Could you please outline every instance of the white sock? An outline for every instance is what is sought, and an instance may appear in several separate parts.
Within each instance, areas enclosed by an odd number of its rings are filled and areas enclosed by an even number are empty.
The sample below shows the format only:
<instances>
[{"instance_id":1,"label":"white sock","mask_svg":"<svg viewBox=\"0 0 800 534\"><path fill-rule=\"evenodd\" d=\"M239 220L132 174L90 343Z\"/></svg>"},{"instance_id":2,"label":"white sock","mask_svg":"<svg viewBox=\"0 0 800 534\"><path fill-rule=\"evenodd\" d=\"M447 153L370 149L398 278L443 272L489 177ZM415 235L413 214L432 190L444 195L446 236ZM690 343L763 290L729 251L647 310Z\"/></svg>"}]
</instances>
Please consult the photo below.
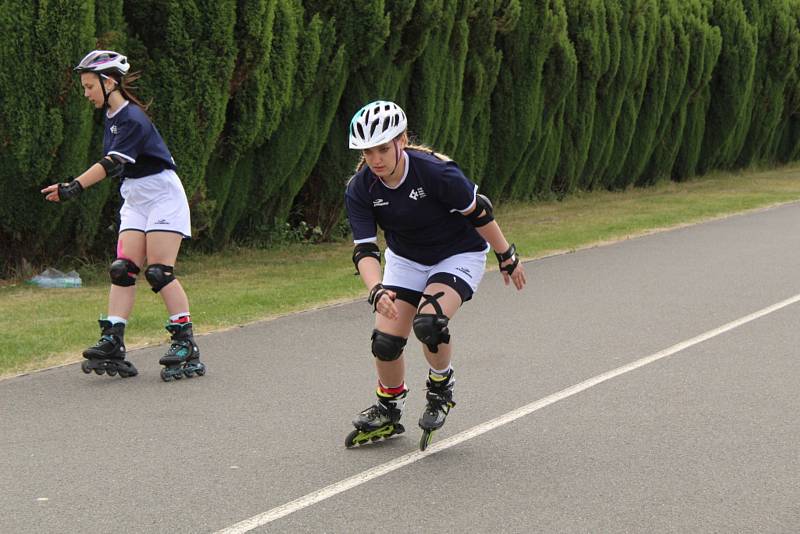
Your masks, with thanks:
<instances>
[{"instance_id":1,"label":"white sock","mask_svg":"<svg viewBox=\"0 0 800 534\"><path fill-rule=\"evenodd\" d=\"M118 323L127 324L127 320L125 318L118 316L109 316L105 319L108 321L113 325Z\"/></svg>"}]
</instances>

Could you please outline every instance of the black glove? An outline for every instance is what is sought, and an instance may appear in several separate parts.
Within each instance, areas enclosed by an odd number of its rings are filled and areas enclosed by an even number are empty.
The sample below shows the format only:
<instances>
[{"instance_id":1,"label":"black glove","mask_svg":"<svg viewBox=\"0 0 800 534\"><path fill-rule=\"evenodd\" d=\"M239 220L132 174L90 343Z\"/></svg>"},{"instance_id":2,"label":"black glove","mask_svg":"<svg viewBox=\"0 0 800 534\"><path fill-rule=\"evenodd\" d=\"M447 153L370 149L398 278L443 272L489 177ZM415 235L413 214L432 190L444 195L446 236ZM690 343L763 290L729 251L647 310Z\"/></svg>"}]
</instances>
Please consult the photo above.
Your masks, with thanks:
<instances>
[{"instance_id":1,"label":"black glove","mask_svg":"<svg viewBox=\"0 0 800 534\"><path fill-rule=\"evenodd\" d=\"M500 270L504 271L511 275L519 263L519 260L516 254L516 249L514 244L512 243L509 248L506 252L500 253L495 252L495 254L499 265L503 262L513 258L513 263L500 267Z\"/></svg>"},{"instance_id":2,"label":"black glove","mask_svg":"<svg viewBox=\"0 0 800 534\"><path fill-rule=\"evenodd\" d=\"M383 295L388 292L380 282L371 289L368 298L368 302L373 308L374 313L377 309L377 304L380 300Z\"/></svg>"},{"instance_id":3,"label":"black glove","mask_svg":"<svg viewBox=\"0 0 800 534\"><path fill-rule=\"evenodd\" d=\"M74 179L67 183L62 183L58 184L58 196L60 201L66 201L78 196L79 194L83 192L83 187L79 181Z\"/></svg>"}]
</instances>

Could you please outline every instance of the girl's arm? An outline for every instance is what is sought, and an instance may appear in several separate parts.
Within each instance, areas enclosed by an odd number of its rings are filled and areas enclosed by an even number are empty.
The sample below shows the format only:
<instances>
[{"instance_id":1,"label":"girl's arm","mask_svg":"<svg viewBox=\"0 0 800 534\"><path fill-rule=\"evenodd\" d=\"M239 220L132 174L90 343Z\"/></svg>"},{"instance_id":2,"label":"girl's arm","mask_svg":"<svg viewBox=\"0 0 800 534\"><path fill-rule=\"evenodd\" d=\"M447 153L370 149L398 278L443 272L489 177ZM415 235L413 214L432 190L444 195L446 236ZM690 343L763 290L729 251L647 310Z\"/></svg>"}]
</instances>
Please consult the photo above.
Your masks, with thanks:
<instances>
[{"instance_id":1,"label":"girl's arm","mask_svg":"<svg viewBox=\"0 0 800 534\"><path fill-rule=\"evenodd\" d=\"M107 157L102 161L94 164L78 177L67 183L53 184L41 190L41 193L46 194L45 199L49 201L56 202L73 198L78 195L85 189L97 183L107 176L107 169L116 169L113 158Z\"/></svg>"}]
</instances>

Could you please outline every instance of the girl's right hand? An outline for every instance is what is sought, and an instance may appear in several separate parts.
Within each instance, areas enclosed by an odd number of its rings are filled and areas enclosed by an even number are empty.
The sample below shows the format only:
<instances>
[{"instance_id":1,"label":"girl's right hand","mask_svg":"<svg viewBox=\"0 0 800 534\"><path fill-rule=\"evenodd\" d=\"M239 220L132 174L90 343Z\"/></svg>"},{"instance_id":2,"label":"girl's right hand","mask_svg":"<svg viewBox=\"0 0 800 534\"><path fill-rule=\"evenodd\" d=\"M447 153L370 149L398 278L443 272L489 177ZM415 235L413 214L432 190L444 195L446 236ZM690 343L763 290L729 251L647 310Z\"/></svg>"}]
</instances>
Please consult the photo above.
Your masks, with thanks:
<instances>
[{"instance_id":1,"label":"girl's right hand","mask_svg":"<svg viewBox=\"0 0 800 534\"><path fill-rule=\"evenodd\" d=\"M373 306L373 311L392 319L396 319L398 316L398 312L394 302L396 298L396 292L385 288L380 282L371 288L367 301Z\"/></svg>"},{"instance_id":2,"label":"girl's right hand","mask_svg":"<svg viewBox=\"0 0 800 534\"><path fill-rule=\"evenodd\" d=\"M60 200L58 193L58 188L59 184L53 184L46 187L39 192L46 195L45 199L52 202L59 202Z\"/></svg>"},{"instance_id":3,"label":"girl's right hand","mask_svg":"<svg viewBox=\"0 0 800 534\"><path fill-rule=\"evenodd\" d=\"M394 302L396 298L396 292L387 289L381 296L376 304L375 309L376 312L390 319L397 319L399 314L396 306Z\"/></svg>"}]
</instances>

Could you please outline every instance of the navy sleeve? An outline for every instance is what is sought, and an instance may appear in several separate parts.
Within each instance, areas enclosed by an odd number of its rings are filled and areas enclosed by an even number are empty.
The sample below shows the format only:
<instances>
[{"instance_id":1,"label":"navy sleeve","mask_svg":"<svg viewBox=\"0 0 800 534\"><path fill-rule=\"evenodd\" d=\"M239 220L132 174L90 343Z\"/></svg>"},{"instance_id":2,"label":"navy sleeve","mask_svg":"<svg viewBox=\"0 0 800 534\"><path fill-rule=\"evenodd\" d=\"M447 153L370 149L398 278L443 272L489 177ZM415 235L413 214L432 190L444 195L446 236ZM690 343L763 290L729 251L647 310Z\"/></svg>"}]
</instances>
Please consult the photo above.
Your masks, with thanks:
<instances>
[{"instance_id":1,"label":"navy sleeve","mask_svg":"<svg viewBox=\"0 0 800 534\"><path fill-rule=\"evenodd\" d=\"M345 203L348 219L353 236L354 243L372 242L377 240L377 225L373 215L372 208L369 203L360 198L348 187L345 194Z\"/></svg>"},{"instance_id":2,"label":"navy sleeve","mask_svg":"<svg viewBox=\"0 0 800 534\"><path fill-rule=\"evenodd\" d=\"M452 162L447 162L443 167L442 171L439 178L439 200L453 211L464 212L470 208L475 199L478 186L466 177L456 163Z\"/></svg>"},{"instance_id":3,"label":"navy sleeve","mask_svg":"<svg viewBox=\"0 0 800 534\"><path fill-rule=\"evenodd\" d=\"M118 131L113 137L112 142L106 155L118 155L130 163L135 163L141 149L141 143L143 136L143 125L134 120L125 120L116 125Z\"/></svg>"}]
</instances>

